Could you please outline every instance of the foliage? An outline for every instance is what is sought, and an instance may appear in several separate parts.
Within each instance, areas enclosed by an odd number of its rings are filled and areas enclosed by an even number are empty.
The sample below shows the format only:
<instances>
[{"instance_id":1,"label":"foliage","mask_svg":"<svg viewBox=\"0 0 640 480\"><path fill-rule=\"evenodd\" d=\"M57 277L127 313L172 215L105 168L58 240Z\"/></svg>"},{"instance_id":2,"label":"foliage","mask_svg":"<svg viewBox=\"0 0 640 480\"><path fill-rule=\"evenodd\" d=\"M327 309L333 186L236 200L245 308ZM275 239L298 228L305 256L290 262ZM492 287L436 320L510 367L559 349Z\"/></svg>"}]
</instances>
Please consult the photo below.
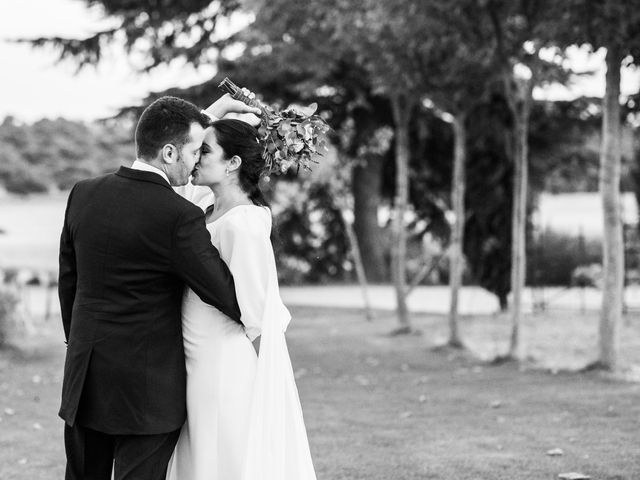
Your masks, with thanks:
<instances>
[{"instance_id":1,"label":"foliage","mask_svg":"<svg viewBox=\"0 0 640 480\"><path fill-rule=\"evenodd\" d=\"M571 285L579 287L589 287L602 288L602 265L598 263L588 265L583 265L575 268L571 275Z\"/></svg>"},{"instance_id":2,"label":"foliage","mask_svg":"<svg viewBox=\"0 0 640 480\"><path fill-rule=\"evenodd\" d=\"M263 155L268 171L276 173L286 173L290 168L295 167L297 172L301 167L305 170L312 170L311 163L318 163L315 157L322 151L327 152L326 141L322 137L330 127L322 121L320 117L314 115L310 116L303 114L292 108L290 108L276 114L276 113L263 120L258 131L265 143L265 151Z\"/></svg>"},{"instance_id":3,"label":"foliage","mask_svg":"<svg viewBox=\"0 0 640 480\"><path fill-rule=\"evenodd\" d=\"M622 57L627 57L626 62L636 63L640 58L640 11L636 2L624 0L610 0L595 2L591 0L568 0L558 3L559 13L561 19L560 28L553 32L554 38L559 42L569 44L588 44L594 51L601 47L607 47L615 45L622 49Z\"/></svg>"},{"instance_id":4,"label":"foliage","mask_svg":"<svg viewBox=\"0 0 640 480\"><path fill-rule=\"evenodd\" d=\"M32 124L18 124L12 117L7 117L0 126L0 184L9 192L22 194L47 191L53 189L68 189L79 180L113 171L121 164L134 157L133 143L129 129L117 123L109 124L95 123L89 124L61 119L53 120L41 120Z\"/></svg>"},{"instance_id":5,"label":"foliage","mask_svg":"<svg viewBox=\"0 0 640 480\"><path fill-rule=\"evenodd\" d=\"M532 109L530 136L529 141L531 152L530 179L533 190L542 190L553 193L574 192L598 192L599 161L602 115L599 99L580 97L571 101L535 102ZM635 155L623 142L622 175L620 187L622 191L635 191L634 159Z\"/></svg>"},{"instance_id":6,"label":"foliage","mask_svg":"<svg viewBox=\"0 0 640 480\"><path fill-rule=\"evenodd\" d=\"M195 65L215 61L220 68L216 77L200 85L151 94L145 104L162 94L174 94L206 107L218 94L217 85L225 74L262 96L265 101L282 105L317 101L321 112L335 130L334 142L340 150L340 157L362 163L374 131L394 125L390 98L397 93L410 96L417 105L411 119L410 201L419 221L410 227L417 234L429 231L446 242L449 234L445 213L449 208L452 139L449 125L436 118L439 111L456 111L473 106L470 123L466 253L472 278L503 297L509 289L507 265L510 247L511 147L504 134L512 127L503 95L496 101L496 86L490 74L518 62L533 62L531 51L558 39L561 46L617 29L605 28L608 23L621 25L621 12L631 20L637 17L618 0L596 4L582 0L570 0L559 7L552 1L456 0L451 2L396 0L297 2L289 0L206 1L196 0L133 3L122 0L87 0L112 18L114 27L84 40L40 39L35 43L57 43L64 54L77 58L80 64L97 62L106 43L114 41L119 31L130 51L144 52L148 68L180 58ZM594 152L584 146L600 121L591 98L575 101L534 104L531 119L531 182L533 190L567 191L594 190L598 180ZM15 190L49 189L48 173L23 160L21 147L11 146L1 151L0 180ZM215 30L220 21L247 9L256 12L255 22L247 29L223 39ZM395 171L391 150L376 154L383 165L382 206L389 206L396 192L392 181ZM95 173L98 169L77 158L54 176L58 186ZM560 53L550 64L538 64L543 80L567 80L557 63ZM311 222L304 223L301 210L285 214L299 219L300 226L282 217L293 229L313 236ZM578 29L590 16L603 27L587 34ZM330 203L318 202L308 210L326 209L321 218L332 218ZM310 254L298 251L299 244L288 242L293 258L310 259ZM241 57L227 55L227 47L242 47ZM315 279L327 278L328 267L319 267L320 274L310 274ZM497 65L491 49L501 50L503 64ZM577 25L566 19L581 11ZM143 105L122 111L138 113ZM295 271L306 279L305 267ZM429 98L426 111L422 99Z\"/></svg>"},{"instance_id":7,"label":"foliage","mask_svg":"<svg viewBox=\"0 0 640 480\"><path fill-rule=\"evenodd\" d=\"M262 112L261 119L258 131L259 138L265 145L262 157L266 161L266 173L284 174L294 165L297 172L302 165L303 169L311 171L311 163L317 163L316 156L328 151L325 137L330 128L320 116L314 114L317 108L316 102L309 106L305 112L292 107L279 111L270 106L256 100L253 93L245 89L240 89L226 76L219 86L236 99L250 105L259 107Z\"/></svg>"},{"instance_id":8,"label":"foliage","mask_svg":"<svg viewBox=\"0 0 640 480\"><path fill-rule=\"evenodd\" d=\"M513 172L512 158L508 148L507 136L509 118L506 103L502 95L496 94L487 102L477 107L471 114L474 119L469 128L469 154L466 203L467 217L465 231L464 251L472 278L480 285L497 296L503 309L506 308L507 296L511 289L510 271L511 267L511 243Z\"/></svg>"},{"instance_id":9,"label":"foliage","mask_svg":"<svg viewBox=\"0 0 640 480\"><path fill-rule=\"evenodd\" d=\"M533 286L549 285L564 286L570 286L577 281L577 274L583 275L584 271L576 273L576 269L595 264L601 264L602 260L601 241L560 232L545 231L534 237L529 247L528 278L528 283Z\"/></svg>"},{"instance_id":10,"label":"foliage","mask_svg":"<svg viewBox=\"0 0 640 480\"><path fill-rule=\"evenodd\" d=\"M345 233L340 211L335 205L328 184L314 183L301 188L291 185L283 185L283 189L288 191L288 195L296 198L288 201L280 199L282 210L275 214L274 239L273 243L277 261L280 280L283 284L320 283L335 281L353 280L353 267L348 258L348 240Z\"/></svg>"},{"instance_id":11,"label":"foliage","mask_svg":"<svg viewBox=\"0 0 640 480\"><path fill-rule=\"evenodd\" d=\"M137 53L138 58L147 59L141 68L148 70L178 58L195 65L214 62L216 53L234 44L233 35L222 38L218 35L219 22L228 18L233 14L241 11L241 0L179 0L165 1L147 0L133 2L129 0L84 0L88 5L95 8L100 8L111 21L109 26L84 38L46 37L22 40L37 46L52 45L59 49L61 58L74 58L80 67L97 64L101 59L105 48L109 43L123 42L127 53Z\"/></svg>"}]
</instances>

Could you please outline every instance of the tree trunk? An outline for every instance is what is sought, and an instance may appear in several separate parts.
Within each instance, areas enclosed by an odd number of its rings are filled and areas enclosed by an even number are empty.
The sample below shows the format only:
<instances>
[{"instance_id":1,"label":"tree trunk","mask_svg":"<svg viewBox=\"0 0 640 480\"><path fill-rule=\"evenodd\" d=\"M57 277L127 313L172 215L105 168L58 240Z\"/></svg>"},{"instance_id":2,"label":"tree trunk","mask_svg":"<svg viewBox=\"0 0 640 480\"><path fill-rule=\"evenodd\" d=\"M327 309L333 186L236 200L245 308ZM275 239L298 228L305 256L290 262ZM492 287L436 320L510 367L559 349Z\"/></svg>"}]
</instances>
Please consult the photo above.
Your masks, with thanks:
<instances>
[{"instance_id":1,"label":"tree trunk","mask_svg":"<svg viewBox=\"0 0 640 480\"><path fill-rule=\"evenodd\" d=\"M450 287L451 295L449 315L449 334L448 345L458 348L463 346L459 333L459 321L458 314L459 292L462 284L463 270L463 249L465 218L466 218L464 205L465 193L466 134L465 115L456 115L453 120L454 136L454 162L451 197L454 216L449 252L450 260Z\"/></svg>"},{"instance_id":2,"label":"tree trunk","mask_svg":"<svg viewBox=\"0 0 640 480\"><path fill-rule=\"evenodd\" d=\"M408 99L400 95L396 95L391 98L395 125L396 192L394 202L394 215L392 225L392 276L397 298L397 311L399 326L395 333L408 333L412 330L406 301L407 291L406 268L406 232L404 222L404 216L407 209L409 193L409 124L411 107Z\"/></svg>"},{"instance_id":3,"label":"tree trunk","mask_svg":"<svg viewBox=\"0 0 640 480\"><path fill-rule=\"evenodd\" d=\"M349 243L356 271L357 279L362 291L365 315L367 321L372 321L374 317L370 299L367 277L363 263L361 251L358 244L358 240L353 225L349 219L347 213L341 208L341 213L343 222Z\"/></svg>"},{"instance_id":4,"label":"tree trunk","mask_svg":"<svg viewBox=\"0 0 640 480\"><path fill-rule=\"evenodd\" d=\"M505 294L497 294L498 299L499 303L500 312L507 312L508 310L508 296Z\"/></svg>"},{"instance_id":5,"label":"tree trunk","mask_svg":"<svg viewBox=\"0 0 640 480\"><path fill-rule=\"evenodd\" d=\"M381 189L383 158L378 155L367 155L364 159L364 164L355 166L353 170L352 187L354 202L354 228L357 238L367 279L372 282L383 282L388 280L388 275L384 252L386 242L382 241L382 231L378 223L378 207L381 202L380 187Z\"/></svg>"},{"instance_id":6,"label":"tree trunk","mask_svg":"<svg viewBox=\"0 0 640 480\"><path fill-rule=\"evenodd\" d=\"M518 79L516 87L511 93L510 105L514 118L514 145L515 149L514 190L512 236L512 260L511 285L513 297L511 309L511 331L509 351L509 357L523 358L525 354L525 348L521 333L522 315L522 297L525 286L526 264L526 213L528 186L528 136L530 109L532 98L532 79Z\"/></svg>"},{"instance_id":7,"label":"tree trunk","mask_svg":"<svg viewBox=\"0 0 640 480\"><path fill-rule=\"evenodd\" d=\"M618 47L610 46L607 50L606 61L607 67L603 114L602 139L600 158L600 177L599 181L604 215L603 236L603 294L599 333L599 358L598 363L601 368L612 370L616 367L619 338L619 327L621 323L624 267L624 257L619 188L621 169L620 134L620 107L619 103L620 87L620 66L622 58Z\"/></svg>"}]
</instances>

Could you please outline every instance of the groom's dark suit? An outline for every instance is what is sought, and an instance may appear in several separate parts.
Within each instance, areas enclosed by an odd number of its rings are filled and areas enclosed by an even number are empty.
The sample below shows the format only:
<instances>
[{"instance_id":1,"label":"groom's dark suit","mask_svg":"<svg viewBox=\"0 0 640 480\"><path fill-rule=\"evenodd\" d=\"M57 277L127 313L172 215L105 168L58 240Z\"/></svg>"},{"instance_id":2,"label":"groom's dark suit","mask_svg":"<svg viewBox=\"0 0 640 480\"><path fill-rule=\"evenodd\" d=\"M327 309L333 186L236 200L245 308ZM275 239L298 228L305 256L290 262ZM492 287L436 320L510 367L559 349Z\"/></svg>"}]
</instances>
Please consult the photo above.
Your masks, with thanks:
<instances>
[{"instance_id":1,"label":"groom's dark suit","mask_svg":"<svg viewBox=\"0 0 640 480\"><path fill-rule=\"evenodd\" d=\"M157 437L169 453L186 416L186 376L181 324L181 302L185 283L204 300L238 321L240 317L231 274L211 243L201 210L175 193L159 174L122 167L117 173L77 183L70 194L61 238L59 292L64 330L68 345L65 365L60 415L66 422L67 450L77 465L70 468L90 468L86 463L104 461L94 457L111 448L116 454L116 478L128 478L125 471L135 466L121 465L120 474L117 453L119 445L131 452L141 449L134 457L148 455L142 446L132 448L128 442ZM68 478L90 478L88 473L68 473ZM132 478L154 478L159 472L140 475L131 473ZM147 449L158 450L159 446L150 445Z\"/></svg>"}]
</instances>

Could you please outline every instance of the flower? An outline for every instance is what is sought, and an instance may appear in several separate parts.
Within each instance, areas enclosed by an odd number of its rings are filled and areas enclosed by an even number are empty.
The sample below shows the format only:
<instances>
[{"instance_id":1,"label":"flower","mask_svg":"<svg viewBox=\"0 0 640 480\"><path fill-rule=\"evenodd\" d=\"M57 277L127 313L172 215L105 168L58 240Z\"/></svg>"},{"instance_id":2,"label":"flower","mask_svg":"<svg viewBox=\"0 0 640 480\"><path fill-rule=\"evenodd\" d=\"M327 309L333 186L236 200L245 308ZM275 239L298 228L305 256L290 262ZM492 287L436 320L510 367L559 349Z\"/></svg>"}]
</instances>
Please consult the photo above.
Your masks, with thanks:
<instances>
[{"instance_id":1,"label":"flower","mask_svg":"<svg viewBox=\"0 0 640 480\"><path fill-rule=\"evenodd\" d=\"M259 139L264 145L263 157L266 165L265 173L285 173L291 168L311 170L311 163L318 163L313 157L321 155L320 151L327 151L326 140L326 134L330 128L320 116L315 114L317 104L312 104L303 112L294 108L277 111L253 98L226 77L219 86L226 91L233 97L250 105L259 107L262 111L261 121L258 131Z\"/></svg>"}]
</instances>

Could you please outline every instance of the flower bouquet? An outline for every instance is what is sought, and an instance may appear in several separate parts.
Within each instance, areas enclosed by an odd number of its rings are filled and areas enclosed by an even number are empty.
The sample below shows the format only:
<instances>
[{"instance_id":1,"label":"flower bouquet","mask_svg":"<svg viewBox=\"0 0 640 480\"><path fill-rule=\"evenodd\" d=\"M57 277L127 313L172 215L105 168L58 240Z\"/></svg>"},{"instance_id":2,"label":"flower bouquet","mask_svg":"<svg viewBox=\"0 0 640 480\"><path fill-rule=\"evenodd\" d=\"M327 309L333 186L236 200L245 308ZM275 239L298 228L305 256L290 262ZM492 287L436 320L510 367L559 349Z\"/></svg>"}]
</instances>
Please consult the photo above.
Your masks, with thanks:
<instances>
[{"instance_id":1,"label":"flower bouquet","mask_svg":"<svg viewBox=\"0 0 640 480\"><path fill-rule=\"evenodd\" d=\"M218 86L234 98L262 110L261 122L258 128L259 139L264 145L263 157L265 161L267 174L272 173L285 173L291 168L311 170L311 163L319 163L313 158L327 150L326 135L330 128L320 116L315 114L317 104L312 104L302 112L293 108L278 111L252 97L251 92L236 85L226 77Z\"/></svg>"}]
</instances>

